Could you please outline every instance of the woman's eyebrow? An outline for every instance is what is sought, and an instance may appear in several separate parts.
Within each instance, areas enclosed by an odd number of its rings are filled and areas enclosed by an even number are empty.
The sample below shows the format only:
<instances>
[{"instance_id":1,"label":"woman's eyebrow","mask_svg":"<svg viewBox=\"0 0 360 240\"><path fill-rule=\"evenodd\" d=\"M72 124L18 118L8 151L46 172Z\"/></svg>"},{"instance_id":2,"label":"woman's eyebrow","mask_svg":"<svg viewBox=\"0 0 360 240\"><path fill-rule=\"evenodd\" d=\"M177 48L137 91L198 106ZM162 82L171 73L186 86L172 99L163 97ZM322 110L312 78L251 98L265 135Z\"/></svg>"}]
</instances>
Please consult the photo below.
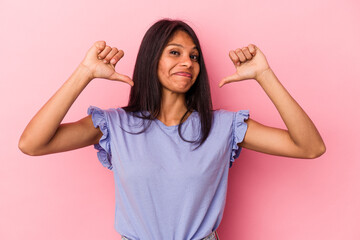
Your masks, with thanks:
<instances>
[{"instance_id":1,"label":"woman's eyebrow","mask_svg":"<svg viewBox=\"0 0 360 240\"><path fill-rule=\"evenodd\" d=\"M170 45L177 46L183 48L185 47L180 44L174 43L170 43L166 46L172 46ZM192 48L197 50L197 47L195 46Z\"/></svg>"}]
</instances>

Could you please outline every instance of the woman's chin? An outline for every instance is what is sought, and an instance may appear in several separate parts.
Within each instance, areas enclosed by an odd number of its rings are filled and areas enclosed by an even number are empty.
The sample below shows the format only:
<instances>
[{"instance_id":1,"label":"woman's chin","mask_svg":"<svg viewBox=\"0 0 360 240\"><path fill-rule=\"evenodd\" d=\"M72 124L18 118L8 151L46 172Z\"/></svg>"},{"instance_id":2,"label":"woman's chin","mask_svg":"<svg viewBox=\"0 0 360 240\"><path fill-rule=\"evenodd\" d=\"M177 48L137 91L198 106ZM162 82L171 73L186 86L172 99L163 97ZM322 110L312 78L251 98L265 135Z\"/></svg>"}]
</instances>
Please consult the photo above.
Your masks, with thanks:
<instances>
[{"instance_id":1,"label":"woman's chin","mask_svg":"<svg viewBox=\"0 0 360 240\"><path fill-rule=\"evenodd\" d=\"M187 85L189 84L185 85L179 85L175 87L169 88L165 88L164 86L163 90L173 93L185 94L191 87L191 85Z\"/></svg>"}]
</instances>

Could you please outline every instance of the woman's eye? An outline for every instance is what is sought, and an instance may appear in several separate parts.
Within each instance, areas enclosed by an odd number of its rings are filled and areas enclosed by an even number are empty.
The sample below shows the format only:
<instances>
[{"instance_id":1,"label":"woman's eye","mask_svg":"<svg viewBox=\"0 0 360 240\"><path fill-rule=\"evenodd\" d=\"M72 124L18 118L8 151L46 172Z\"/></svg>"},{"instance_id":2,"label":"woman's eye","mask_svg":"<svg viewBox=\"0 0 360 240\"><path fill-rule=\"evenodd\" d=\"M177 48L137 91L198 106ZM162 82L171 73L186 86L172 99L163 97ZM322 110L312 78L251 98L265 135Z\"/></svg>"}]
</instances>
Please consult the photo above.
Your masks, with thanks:
<instances>
[{"instance_id":1,"label":"woman's eye","mask_svg":"<svg viewBox=\"0 0 360 240\"><path fill-rule=\"evenodd\" d=\"M197 55L191 55L191 59L197 61L199 60L199 56Z\"/></svg>"},{"instance_id":2,"label":"woman's eye","mask_svg":"<svg viewBox=\"0 0 360 240\"><path fill-rule=\"evenodd\" d=\"M175 55L179 55L179 52L177 51L170 51L170 54Z\"/></svg>"}]
</instances>

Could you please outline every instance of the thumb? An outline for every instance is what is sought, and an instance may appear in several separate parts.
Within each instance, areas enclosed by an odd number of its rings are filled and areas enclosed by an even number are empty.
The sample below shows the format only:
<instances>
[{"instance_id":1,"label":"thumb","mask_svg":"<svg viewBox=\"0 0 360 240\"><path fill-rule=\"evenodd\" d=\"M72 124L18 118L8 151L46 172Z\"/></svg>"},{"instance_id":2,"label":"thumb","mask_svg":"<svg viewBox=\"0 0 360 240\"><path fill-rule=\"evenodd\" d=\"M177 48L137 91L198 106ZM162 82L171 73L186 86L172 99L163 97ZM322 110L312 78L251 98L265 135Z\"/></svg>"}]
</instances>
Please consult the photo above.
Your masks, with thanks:
<instances>
[{"instance_id":1,"label":"thumb","mask_svg":"<svg viewBox=\"0 0 360 240\"><path fill-rule=\"evenodd\" d=\"M231 82L237 81L239 77L236 72L235 74L225 77L220 81L219 86L219 87L223 87L222 86Z\"/></svg>"},{"instance_id":2,"label":"thumb","mask_svg":"<svg viewBox=\"0 0 360 240\"><path fill-rule=\"evenodd\" d=\"M117 73L118 72L114 72L109 78L111 80L121 81L127 83L131 86L135 85L134 84L134 83L131 78L125 75Z\"/></svg>"}]
</instances>

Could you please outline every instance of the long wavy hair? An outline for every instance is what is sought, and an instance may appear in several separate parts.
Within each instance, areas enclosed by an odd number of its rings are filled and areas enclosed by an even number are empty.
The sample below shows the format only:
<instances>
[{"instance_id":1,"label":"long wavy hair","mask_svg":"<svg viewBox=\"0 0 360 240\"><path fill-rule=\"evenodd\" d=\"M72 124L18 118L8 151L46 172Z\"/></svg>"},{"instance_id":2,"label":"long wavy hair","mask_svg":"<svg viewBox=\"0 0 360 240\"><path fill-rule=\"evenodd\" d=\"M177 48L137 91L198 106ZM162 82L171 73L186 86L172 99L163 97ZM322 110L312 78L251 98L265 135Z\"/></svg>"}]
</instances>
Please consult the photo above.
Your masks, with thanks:
<instances>
[{"instance_id":1,"label":"long wavy hair","mask_svg":"<svg viewBox=\"0 0 360 240\"><path fill-rule=\"evenodd\" d=\"M181 139L187 142L198 144L196 148L200 147L207 138L210 132L213 120L213 110L209 82L203 56L198 38L192 28L184 22L179 20L163 19L158 21L150 27L143 38L137 57L133 75L134 86L131 88L128 106L122 108L127 112L136 113L135 116L143 119L154 120L159 116L162 99L162 86L158 78L158 64L162 53L167 44L176 31L180 30L186 32L192 39L197 48L199 55L198 62L200 67L200 71L196 80L192 87L185 93L187 111L181 118L178 128L178 132ZM195 110L199 113L201 125L201 132L197 140L185 140L181 133L181 128L187 112ZM152 121L148 121L149 123L144 129L136 134L142 133L148 128Z\"/></svg>"}]
</instances>

